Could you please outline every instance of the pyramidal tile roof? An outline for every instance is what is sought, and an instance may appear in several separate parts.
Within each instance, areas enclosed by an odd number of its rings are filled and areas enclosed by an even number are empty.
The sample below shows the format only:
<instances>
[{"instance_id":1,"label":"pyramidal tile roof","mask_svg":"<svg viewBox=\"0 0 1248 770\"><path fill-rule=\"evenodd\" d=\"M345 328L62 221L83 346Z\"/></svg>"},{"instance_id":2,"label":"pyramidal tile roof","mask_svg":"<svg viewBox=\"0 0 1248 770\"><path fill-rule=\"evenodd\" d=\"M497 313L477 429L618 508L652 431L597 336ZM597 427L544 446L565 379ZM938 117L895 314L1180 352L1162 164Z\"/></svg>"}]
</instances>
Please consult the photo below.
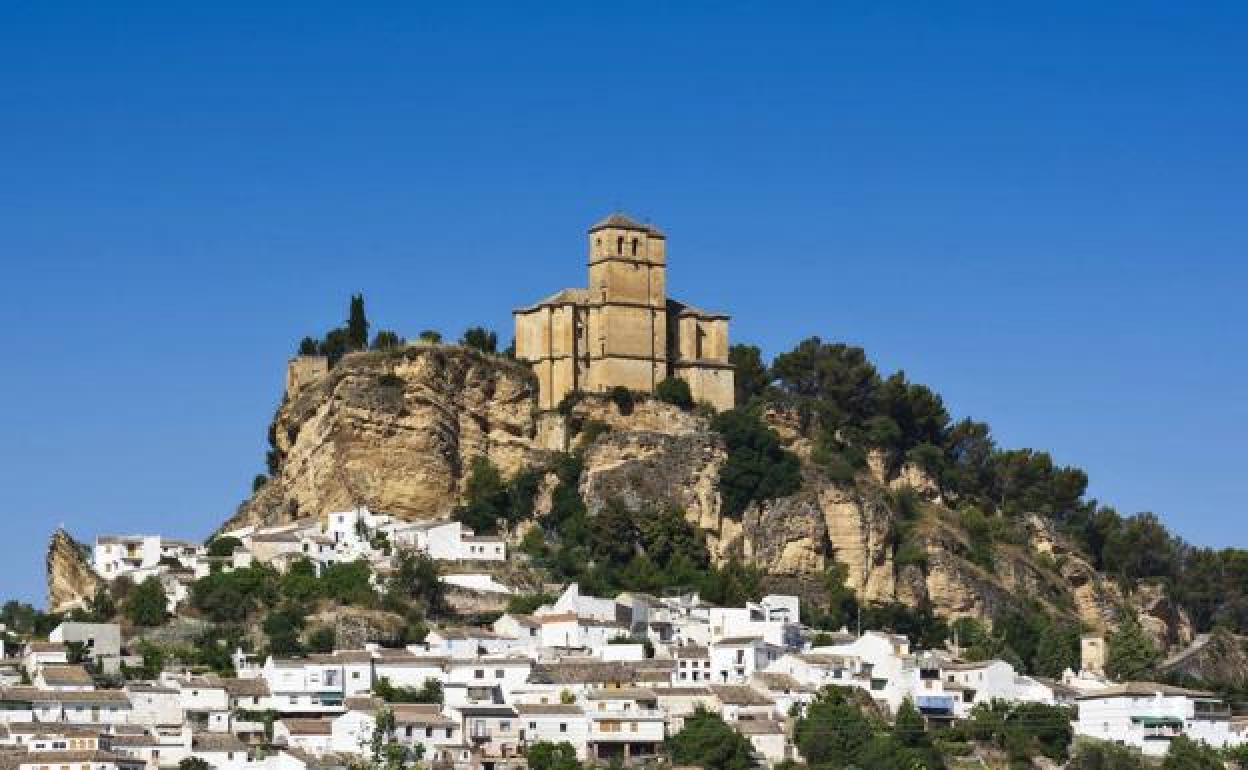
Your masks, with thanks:
<instances>
[{"instance_id":1,"label":"pyramidal tile roof","mask_svg":"<svg viewBox=\"0 0 1248 770\"><path fill-rule=\"evenodd\" d=\"M588 232L592 233L598 230L608 228L616 228L644 232L653 236L664 237L664 233L658 228L650 224L640 223L621 212L614 212L595 223L589 228Z\"/></svg>"}]
</instances>

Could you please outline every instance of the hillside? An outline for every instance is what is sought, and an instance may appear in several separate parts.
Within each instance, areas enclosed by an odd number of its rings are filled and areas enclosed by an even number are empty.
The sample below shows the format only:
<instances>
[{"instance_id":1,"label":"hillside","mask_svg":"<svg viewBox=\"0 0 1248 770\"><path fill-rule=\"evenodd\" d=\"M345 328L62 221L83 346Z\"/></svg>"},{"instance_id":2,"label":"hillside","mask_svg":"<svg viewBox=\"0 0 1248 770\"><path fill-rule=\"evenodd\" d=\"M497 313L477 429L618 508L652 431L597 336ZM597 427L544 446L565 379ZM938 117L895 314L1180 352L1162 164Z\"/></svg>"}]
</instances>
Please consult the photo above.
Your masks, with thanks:
<instances>
[{"instance_id":1,"label":"hillside","mask_svg":"<svg viewBox=\"0 0 1248 770\"><path fill-rule=\"evenodd\" d=\"M863 606L899 605L950 620L969 616L988 625L1009 613L1036 609L1096 632L1114 627L1123 611L1138 611L1144 625L1163 647L1186 644L1194 634L1188 618L1159 585L1144 586L1126 596L1061 529L1052 517L1029 511L1016 514L989 513L989 524L999 530L984 553L983 534L967 530L967 517L933 475L885 448L869 448L851 473L820 460L821 447L800 404L780 399L757 399L754 407L774 433L782 450L798 459L801 482L780 497L751 500L738 511L728 512L722 480L730 452L709 415L649 399L625 409L603 397L587 397L539 424L534 385L526 370L507 358L458 347L425 345L391 351L348 354L328 373L287 392L270 428L272 476L225 525L272 523L358 504L413 519L447 516L463 501L473 459L485 457L508 479L524 471L544 477L531 518L544 515L557 477L550 468L559 454L550 437L566 434L581 460L575 486L591 519L616 502L633 512L677 510L703 535L710 560L720 568L734 562L760 569L766 585L795 590L821 604L829 601L828 574L841 572L844 585ZM515 521L505 528L516 545L532 521Z\"/></svg>"}]
</instances>

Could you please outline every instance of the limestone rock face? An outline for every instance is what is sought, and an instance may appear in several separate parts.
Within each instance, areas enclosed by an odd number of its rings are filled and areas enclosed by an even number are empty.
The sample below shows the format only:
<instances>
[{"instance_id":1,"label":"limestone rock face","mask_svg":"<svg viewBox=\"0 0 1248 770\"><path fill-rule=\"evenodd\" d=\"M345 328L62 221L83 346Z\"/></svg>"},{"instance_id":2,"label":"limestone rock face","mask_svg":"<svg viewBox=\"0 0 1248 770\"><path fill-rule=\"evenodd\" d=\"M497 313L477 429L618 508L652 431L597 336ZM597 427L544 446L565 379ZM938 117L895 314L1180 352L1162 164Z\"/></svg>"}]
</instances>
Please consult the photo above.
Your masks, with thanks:
<instances>
[{"instance_id":1,"label":"limestone rock face","mask_svg":"<svg viewBox=\"0 0 1248 770\"><path fill-rule=\"evenodd\" d=\"M847 585L855 590L860 599L866 602L891 601L896 595L896 572L890 535L893 525L893 514L880 497L864 494L857 489L828 484L818 490L819 505L834 558L848 568Z\"/></svg>"},{"instance_id":2,"label":"limestone rock face","mask_svg":"<svg viewBox=\"0 0 1248 770\"><path fill-rule=\"evenodd\" d=\"M704 416L695 412L687 412L671 404L652 398L638 399L628 414L623 414L611 399L601 395L587 394L578 400L571 412L573 417L583 420L592 420L606 424L616 431L643 432L655 432L671 435L684 435L706 432L709 428L709 420Z\"/></svg>"},{"instance_id":3,"label":"limestone rock face","mask_svg":"<svg viewBox=\"0 0 1248 770\"><path fill-rule=\"evenodd\" d=\"M327 610L309 617L309 626L313 628L325 627L332 628L335 634L335 645L340 649L361 649L367 643L393 644L400 641L405 625L404 619L396 614L379 610L371 610L353 607L335 607L331 610Z\"/></svg>"},{"instance_id":4,"label":"limestone rock face","mask_svg":"<svg viewBox=\"0 0 1248 770\"><path fill-rule=\"evenodd\" d=\"M331 371L288 392L271 426L271 442L281 460L278 473L241 507L225 528L261 523L273 523L362 505L412 520L444 515L454 507L473 458L486 455L506 476L532 462L536 386L527 367L502 358L453 347L419 346L391 352L356 353L344 357Z\"/></svg>"},{"instance_id":5,"label":"limestone rock face","mask_svg":"<svg viewBox=\"0 0 1248 770\"><path fill-rule=\"evenodd\" d=\"M1129 605L1136 613L1142 626L1154 639L1160 649L1164 650L1179 646L1185 646L1191 643L1194 637L1192 625L1186 612L1169 596L1165 586L1158 583L1140 583L1129 597Z\"/></svg>"},{"instance_id":6,"label":"limestone rock face","mask_svg":"<svg viewBox=\"0 0 1248 770\"><path fill-rule=\"evenodd\" d=\"M85 548L71 537L65 530L58 528L51 537L46 558L46 568L48 599L48 609L52 612L65 612L71 609L84 606L88 600L93 599L103 582L91 568Z\"/></svg>"},{"instance_id":7,"label":"limestone rock face","mask_svg":"<svg viewBox=\"0 0 1248 770\"><path fill-rule=\"evenodd\" d=\"M633 511L648 506L659 509L677 509L683 511L689 520L709 535L712 554L719 552L717 546L722 540L718 478L726 453L718 436L708 432L674 435L651 431L609 432L586 449L580 489L590 515L598 514L611 500L617 500Z\"/></svg>"},{"instance_id":8,"label":"limestone rock face","mask_svg":"<svg viewBox=\"0 0 1248 770\"><path fill-rule=\"evenodd\" d=\"M427 345L383 353L351 354L327 371L313 368L293 378L270 429L277 471L225 526L280 522L361 505L410 519L445 516L459 500L472 459L485 455L508 477L522 468L549 468L550 449L571 448L584 454L579 488L591 516L615 500L631 509L678 509L704 534L712 560L720 565L736 557L761 569L775 588L818 598L824 576L833 562L845 565L848 585L864 603L899 603L928 607L944 618L973 617L989 622L1004 610L1034 599L1051 612L1077 617L1088 629L1103 632L1116 626L1125 608L1138 613L1145 627L1167 649L1192 639L1190 622L1159 586L1144 586L1126 597L1043 517L1027 518L1025 543L996 543L991 570L971 562L969 545L955 513L946 508L939 485L919 467L878 451L868 453L867 466L854 482L830 481L812 460L813 446L798 411L772 406L762 416L803 463L803 487L794 495L753 505L738 518L724 516L719 481L727 450L706 416L651 399L638 400L626 415L606 396L584 395L566 412L536 412L536 386L531 371L522 364L460 348ZM56 547L49 554L49 592L55 606L90 595L98 584L88 567L76 568L71 546ZM900 522L896 498L903 487L916 491L924 512L918 521ZM557 477L548 471L539 485L534 507L538 517L549 511ZM896 561L901 529L906 529L906 564ZM508 534L514 544L534 524L523 521Z\"/></svg>"},{"instance_id":9,"label":"limestone rock face","mask_svg":"<svg viewBox=\"0 0 1248 770\"><path fill-rule=\"evenodd\" d=\"M1162 672L1200 683L1219 683L1240 691L1248 685L1248 637L1237 636L1223 629L1216 629L1208 634L1201 634L1182 650L1166 660L1160 667Z\"/></svg>"}]
</instances>

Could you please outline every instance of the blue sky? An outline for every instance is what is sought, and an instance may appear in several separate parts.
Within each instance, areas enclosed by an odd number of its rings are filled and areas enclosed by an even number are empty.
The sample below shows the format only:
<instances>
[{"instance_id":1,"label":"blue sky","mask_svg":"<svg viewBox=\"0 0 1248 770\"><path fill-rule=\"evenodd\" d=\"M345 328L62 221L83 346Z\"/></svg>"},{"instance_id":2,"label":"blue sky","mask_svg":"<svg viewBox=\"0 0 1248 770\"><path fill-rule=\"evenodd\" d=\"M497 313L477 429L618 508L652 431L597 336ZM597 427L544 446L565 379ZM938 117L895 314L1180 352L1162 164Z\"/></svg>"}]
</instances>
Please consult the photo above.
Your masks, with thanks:
<instances>
[{"instance_id":1,"label":"blue sky","mask_svg":"<svg viewBox=\"0 0 1248 770\"><path fill-rule=\"evenodd\" d=\"M1002 445L1040 447L1090 471L1093 494L1127 512L1152 510L1193 543L1248 546L1242 499L1248 228L1247 11L1242 4L1116 3L987 4L789 3L520 4L0 3L0 322L7 331L0 388L0 594L41 600L44 543L58 523L86 540L101 531L158 531L201 538L230 513L262 466L267 422L279 397L285 359L299 338L341 321L350 292L363 291L373 322L407 334L486 323L510 337L509 309L560 287L583 284L583 228L615 207L653 220L668 231L671 293L733 314L732 335L774 354L810 334L863 345L885 371L899 368L942 393L953 411L991 422Z\"/></svg>"}]
</instances>

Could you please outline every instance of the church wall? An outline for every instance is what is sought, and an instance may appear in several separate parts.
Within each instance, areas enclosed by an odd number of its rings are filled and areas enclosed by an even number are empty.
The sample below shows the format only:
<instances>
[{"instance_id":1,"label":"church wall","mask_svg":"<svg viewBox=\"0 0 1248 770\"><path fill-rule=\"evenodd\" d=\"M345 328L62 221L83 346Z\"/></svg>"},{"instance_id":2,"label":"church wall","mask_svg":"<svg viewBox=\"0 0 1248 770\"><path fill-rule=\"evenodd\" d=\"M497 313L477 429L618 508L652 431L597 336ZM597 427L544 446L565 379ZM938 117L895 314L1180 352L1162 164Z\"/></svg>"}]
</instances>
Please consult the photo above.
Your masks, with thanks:
<instances>
[{"instance_id":1,"label":"church wall","mask_svg":"<svg viewBox=\"0 0 1248 770\"><path fill-rule=\"evenodd\" d=\"M649 360L608 357L592 362L596 383L596 390L605 391L613 387L621 385L631 390L643 392L653 392L655 369L654 361Z\"/></svg>"},{"instance_id":2,"label":"church wall","mask_svg":"<svg viewBox=\"0 0 1248 770\"><path fill-rule=\"evenodd\" d=\"M703 359L726 362L728 358L728 321L720 319L700 321L700 326L704 334L702 355Z\"/></svg>"},{"instance_id":3,"label":"church wall","mask_svg":"<svg viewBox=\"0 0 1248 770\"><path fill-rule=\"evenodd\" d=\"M523 314L515 314L515 337L517 358L530 361L545 357L549 354L546 342L546 320L548 316L548 309L542 308L535 311Z\"/></svg>"},{"instance_id":4,"label":"church wall","mask_svg":"<svg viewBox=\"0 0 1248 770\"><path fill-rule=\"evenodd\" d=\"M610 226L588 233L589 283L586 292L565 292L561 297L582 297L580 305L552 305L515 313L517 357L532 363L540 385L539 407L544 410L555 409L567 393L576 390L601 392L617 386L651 393L654 385L673 373L687 380L695 398L722 410L733 406L733 374L730 367L697 366L698 359L727 363L727 320L667 315L665 238L635 228ZM678 325L669 340L668 323Z\"/></svg>"},{"instance_id":5,"label":"church wall","mask_svg":"<svg viewBox=\"0 0 1248 770\"><path fill-rule=\"evenodd\" d=\"M712 367L692 365L681 365L676 368L676 375L688 383L695 402L709 404L718 411L730 409L735 405L734 374L731 368Z\"/></svg>"},{"instance_id":6,"label":"church wall","mask_svg":"<svg viewBox=\"0 0 1248 770\"><path fill-rule=\"evenodd\" d=\"M662 345L656 347L652 323L656 325L661 314L651 308L620 305L608 305L601 310L605 322L606 340L605 355L641 356L655 358L661 357ZM593 351L597 356L601 351Z\"/></svg>"}]
</instances>

